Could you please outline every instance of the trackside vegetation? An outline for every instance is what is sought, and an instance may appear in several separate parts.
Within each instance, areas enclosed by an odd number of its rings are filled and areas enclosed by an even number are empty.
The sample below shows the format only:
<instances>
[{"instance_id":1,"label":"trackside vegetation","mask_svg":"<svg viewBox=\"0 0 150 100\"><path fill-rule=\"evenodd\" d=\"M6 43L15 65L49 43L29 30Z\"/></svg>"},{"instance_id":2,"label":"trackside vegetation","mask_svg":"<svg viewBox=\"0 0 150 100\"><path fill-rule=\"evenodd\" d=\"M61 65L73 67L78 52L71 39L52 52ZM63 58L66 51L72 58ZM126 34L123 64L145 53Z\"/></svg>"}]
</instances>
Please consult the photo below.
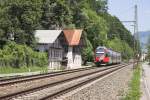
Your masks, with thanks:
<instances>
[{"instance_id":1,"label":"trackside vegetation","mask_svg":"<svg viewBox=\"0 0 150 100\"><path fill-rule=\"evenodd\" d=\"M30 67L32 66L29 67L23 66L19 68L11 67L0 67L0 74L5 74L14 73L18 73L31 72L40 71L40 73L44 73L49 71L48 70L47 66L41 67L34 66Z\"/></svg>"},{"instance_id":2,"label":"trackside vegetation","mask_svg":"<svg viewBox=\"0 0 150 100\"><path fill-rule=\"evenodd\" d=\"M14 42L9 42L2 48L4 49L0 49L0 64L1 68L0 66L1 71L0 72L2 73L7 72L5 73L10 72L11 72L12 69L12 72L14 72L13 70L17 69L18 67L18 71L23 71L24 68L24 72L25 71L31 67L31 72L32 70L41 69L37 67L43 67L47 66L48 62L48 58L46 53L37 52L32 50L31 48L26 46L27 45L21 45L17 44ZM36 66L37 68L34 67ZM10 68L11 67L13 68Z\"/></svg>"},{"instance_id":3,"label":"trackside vegetation","mask_svg":"<svg viewBox=\"0 0 150 100\"><path fill-rule=\"evenodd\" d=\"M134 71L132 79L130 85L129 90L127 94L123 100L140 100L141 93L140 88L140 83L141 73L141 69L139 65Z\"/></svg>"}]
</instances>

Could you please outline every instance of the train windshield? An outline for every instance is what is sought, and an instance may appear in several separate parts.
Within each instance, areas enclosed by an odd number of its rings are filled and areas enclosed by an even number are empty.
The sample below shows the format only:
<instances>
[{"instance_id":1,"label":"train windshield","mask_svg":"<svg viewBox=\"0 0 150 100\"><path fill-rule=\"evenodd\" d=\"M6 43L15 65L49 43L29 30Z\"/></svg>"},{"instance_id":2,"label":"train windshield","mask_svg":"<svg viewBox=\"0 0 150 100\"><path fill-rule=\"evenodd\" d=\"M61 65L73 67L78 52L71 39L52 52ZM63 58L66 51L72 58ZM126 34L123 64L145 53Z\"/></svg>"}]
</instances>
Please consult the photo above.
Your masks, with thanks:
<instances>
[{"instance_id":1,"label":"train windshield","mask_svg":"<svg viewBox=\"0 0 150 100\"><path fill-rule=\"evenodd\" d=\"M97 48L96 51L97 54L99 52L104 53L104 48Z\"/></svg>"}]
</instances>

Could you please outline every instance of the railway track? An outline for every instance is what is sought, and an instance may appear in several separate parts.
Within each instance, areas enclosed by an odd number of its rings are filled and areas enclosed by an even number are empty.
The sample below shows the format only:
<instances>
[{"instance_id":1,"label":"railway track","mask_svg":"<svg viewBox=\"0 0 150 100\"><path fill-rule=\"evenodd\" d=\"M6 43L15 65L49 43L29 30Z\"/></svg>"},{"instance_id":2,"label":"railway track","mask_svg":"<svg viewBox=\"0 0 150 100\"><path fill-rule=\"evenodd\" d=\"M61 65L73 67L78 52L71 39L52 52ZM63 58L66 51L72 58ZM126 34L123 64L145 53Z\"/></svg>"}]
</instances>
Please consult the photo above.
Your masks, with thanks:
<instances>
[{"instance_id":1,"label":"railway track","mask_svg":"<svg viewBox=\"0 0 150 100\"><path fill-rule=\"evenodd\" d=\"M98 74L98 73L89 77L88 78L78 82L76 84L69 86L65 89L59 90L58 92L51 94L48 95L42 98L39 99L42 100L51 100L56 98L64 94L72 91L73 90L78 88L91 82L106 75L111 73L117 70L123 68L121 67L117 68L114 68L110 70L108 70L104 72Z\"/></svg>"},{"instance_id":2,"label":"railway track","mask_svg":"<svg viewBox=\"0 0 150 100\"><path fill-rule=\"evenodd\" d=\"M83 68L68 70L61 71L46 73L33 75L23 76L12 77L4 78L0 78L0 86L13 84L18 83L25 82L26 81L30 81L31 79L31 81L43 78L56 76L59 75L66 74L74 72L82 71L97 68L95 67L86 67L88 68Z\"/></svg>"},{"instance_id":3,"label":"railway track","mask_svg":"<svg viewBox=\"0 0 150 100\"><path fill-rule=\"evenodd\" d=\"M48 77L52 77L63 76L64 78L65 79L61 79L55 80L54 78L53 82L48 83L44 85L33 87L32 88L14 92L7 93L2 95L0 95L0 100L6 100L14 98L21 99L28 99L28 100L32 99L37 99L37 95L39 100L40 98L41 100L51 98L51 99L57 97L59 95L63 94L65 92L71 91L71 90L81 86L90 82L105 75L115 71L124 67L128 65L115 65L113 66L112 66L104 68L91 68L81 69L69 71L68 70L68 74L66 70L64 73L59 73L53 74L51 72L51 76ZM33 78L33 80L38 79L40 78L32 77L30 80ZM14 84L14 81L11 80L10 84ZM0 88L1 86L5 87L5 85L1 83ZM64 77L67 77L69 75L69 74L71 75L67 78ZM72 74L72 73L76 73L77 74ZM7 82L6 87L8 84ZM43 78L45 77L40 77ZM42 94L45 93L47 94ZM15 81L17 82L19 81ZM24 80L23 82L25 82ZM19 83L15 83L17 84ZM20 81L19 82L20 84Z\"/></svg>"}]
</instances>

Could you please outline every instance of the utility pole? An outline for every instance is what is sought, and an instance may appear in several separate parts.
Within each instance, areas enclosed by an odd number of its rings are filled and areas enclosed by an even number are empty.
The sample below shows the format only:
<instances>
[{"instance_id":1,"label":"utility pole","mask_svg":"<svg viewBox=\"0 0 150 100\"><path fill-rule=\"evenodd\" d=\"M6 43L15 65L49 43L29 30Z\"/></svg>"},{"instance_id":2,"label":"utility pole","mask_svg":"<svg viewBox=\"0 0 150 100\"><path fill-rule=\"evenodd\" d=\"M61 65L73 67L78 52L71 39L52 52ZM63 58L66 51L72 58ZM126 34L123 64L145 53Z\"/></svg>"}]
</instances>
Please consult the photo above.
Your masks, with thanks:
<instances>
[{"instance_id":1,"label":"utility pole","mask_svg":"<svg viewBox=\"0 0 150 100\"><path fill-rule=\"evenodd\" d=\"M135 42L139 42L139 38L138 27L138 9L136 4L135 6L135 12L134 21L135 19L134 26L134 38L135 38L134 42L134 46L135 58L133 59L137 58L138 61L139 59L139 49L138 51L139 47L139 44ZM138 62L137 63L138 65Z\"/></svg>"},{"instance_id":2,"label":"utility pole","mask_svg":"<svg viewBox=\"0 0 150 100\"><path fill-rule=\"evenodd\" d=\"M135 59L138 58L139 60L139 52L138 47L139 49L139 44L136 43L136 41L139 42L139 38L138 27L138 8L136 4L134 7L135 11L134 12L134 20L132 21L121 21L124 23L133 23L134 25L133 24L134 28L134 34L133 32L134 39L133 43L134 41L133 46L134 44L133 50L135 54L134 55L134 64L136 62ZM137 45L136 46L136 44L137 44ZM137 64L138 64L138 63L137 62ZM135 68L135 65L134 66Z\"/></svg>"},{"instance_id":3,"label":"utility pole","mask_svg":"<svg viewBox=\"0 0 150 100\"><path fill-rule=\"evenodd\" d=\"M138 9L136 4L135 7L135 12L134 21L135 19L134 26L134 35L136 40L139 40L138 31L138 15L137 11Z\"/></svg>"},{"instance_id":4,"label":"utility pole","mask_svg":"<svg viewBox=\"0 0 150 100\"><path fill-rule=\"evenodd\" d=\"M135 33L134 33L136 41L137 41L137 44L136 43L135 46L137 45L138 46L136 47L135 48L135 52L136 50L137 48L137 53L136 51L137 54L134 55L136 55L135 58L136 56L138 61L140 56L139 52L140 54L139 47L139 39L138 26L138 9L136 4L135 7L135 20L134 18L135 22ZM138 62L137 63L138 65Z\"/></svg>"}]
</instances>

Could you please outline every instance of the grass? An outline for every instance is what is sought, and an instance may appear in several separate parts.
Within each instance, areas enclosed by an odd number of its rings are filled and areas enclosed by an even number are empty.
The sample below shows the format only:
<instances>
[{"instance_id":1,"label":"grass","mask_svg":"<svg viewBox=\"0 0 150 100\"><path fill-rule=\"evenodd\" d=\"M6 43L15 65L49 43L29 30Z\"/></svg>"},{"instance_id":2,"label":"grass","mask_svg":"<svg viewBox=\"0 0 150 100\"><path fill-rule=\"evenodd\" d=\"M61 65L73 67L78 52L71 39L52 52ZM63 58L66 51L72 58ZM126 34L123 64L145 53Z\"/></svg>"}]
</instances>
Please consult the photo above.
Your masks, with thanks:
<instances>
[{"instance_id":1,"label":"grass","mask_svg":"<svg viewBox=\"0 0 150 100\"><path fill-rule=\"evenodd\" d=\"M47 67L22 67L18 68L8 67L0 67L0 74L6 74L13 73L17 73L30 72L40 71L43 72L47 72Z\"/></svg>"},{"instance_id":2,"label":"grass","mask_svg":"<svg viewBox=\"0 0 150 100\"><path fill-rule=\"evenodd\" d=\"M133 76L131 81L129 90L127 94L123 99L124 100L140 100L141 93L140 88L140 83L141 73L141 69L139 65L134 71Z\"/></svg>"}]
</instances>

